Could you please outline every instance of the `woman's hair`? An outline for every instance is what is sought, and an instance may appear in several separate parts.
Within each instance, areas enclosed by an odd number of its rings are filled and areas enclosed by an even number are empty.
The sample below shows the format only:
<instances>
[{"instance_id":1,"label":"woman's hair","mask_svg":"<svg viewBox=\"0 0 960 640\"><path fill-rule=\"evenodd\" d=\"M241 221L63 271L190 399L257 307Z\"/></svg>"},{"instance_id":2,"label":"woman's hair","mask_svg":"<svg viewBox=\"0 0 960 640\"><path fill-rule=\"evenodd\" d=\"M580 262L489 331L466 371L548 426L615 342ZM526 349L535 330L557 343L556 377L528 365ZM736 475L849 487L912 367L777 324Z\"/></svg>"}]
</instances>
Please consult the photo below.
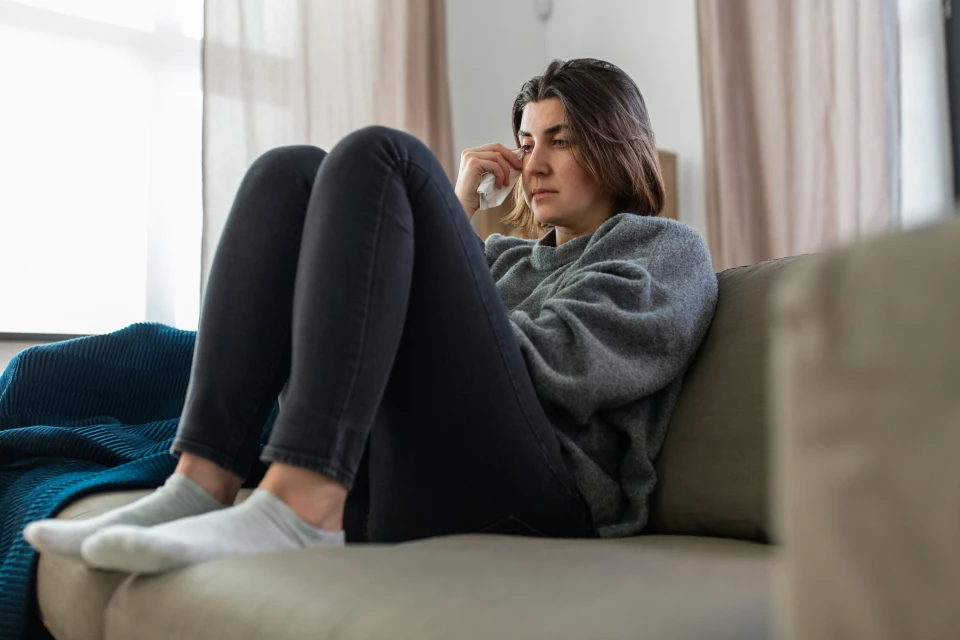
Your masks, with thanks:
<instances>
[{"instance_id":1,"label":"woman's hair","mask_svg":"<svg viewBox=\"0 0 960 640\"><path fill-rule=\"evenodd\" d=\"M557 98L563 103L566 121L576 142L571 149L579 165L592 176L602 193L611 195L615 214L624 212L654 216L660 213L664 205L665 189L654 136L644 100L635 82L617 66L600 60L583 58L568 61L556 60L551 62L543 73L526 82L514 101L512 112L512 126L515 142L520 143L518 134L524 109L528 103ZM538 236L551 227L538 223L523 197L522 181L518 181L514 191L514 209L501 220Z\"/></svg>"}]
</instances>

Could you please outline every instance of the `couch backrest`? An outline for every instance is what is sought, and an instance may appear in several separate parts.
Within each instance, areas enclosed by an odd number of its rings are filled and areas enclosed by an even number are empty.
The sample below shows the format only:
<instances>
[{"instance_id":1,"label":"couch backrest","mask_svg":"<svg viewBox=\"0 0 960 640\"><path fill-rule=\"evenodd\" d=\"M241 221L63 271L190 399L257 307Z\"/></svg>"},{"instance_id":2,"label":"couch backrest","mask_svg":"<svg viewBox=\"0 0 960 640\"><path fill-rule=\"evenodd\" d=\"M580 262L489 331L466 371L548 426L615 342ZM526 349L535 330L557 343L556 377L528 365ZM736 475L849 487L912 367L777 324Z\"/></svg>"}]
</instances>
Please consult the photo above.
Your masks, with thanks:
<instances>
[{"instance_id":1,"label":"couch backrest","mask_svg":"<svg viewBox=\"0 0 960 640\"><path fill-rule=\"evenodd\" d=\"M696 357L686 375L666 439L656 463L658 480L651 504L650 521L645 533L716 536L762 541L769 539L768 492L768 436L766 406L766 315L768 295L773 279L803 257L794 257L726 270L718 275L719 293L715 317Z\"/></svg>"}]
</instances>

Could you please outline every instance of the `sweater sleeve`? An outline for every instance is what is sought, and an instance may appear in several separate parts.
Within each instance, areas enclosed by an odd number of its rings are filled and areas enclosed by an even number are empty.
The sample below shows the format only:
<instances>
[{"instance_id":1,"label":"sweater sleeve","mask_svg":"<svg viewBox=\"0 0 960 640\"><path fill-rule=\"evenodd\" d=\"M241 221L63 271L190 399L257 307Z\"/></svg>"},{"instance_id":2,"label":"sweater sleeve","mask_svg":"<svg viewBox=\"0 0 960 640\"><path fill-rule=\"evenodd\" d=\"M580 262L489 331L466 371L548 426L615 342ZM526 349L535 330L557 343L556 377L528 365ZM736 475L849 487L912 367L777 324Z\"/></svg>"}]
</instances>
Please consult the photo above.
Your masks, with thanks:
<instances>
[{"instance_id":1,"label":"sweater sleeve","mask_svg":"<svg viewBox=\"0 0 960 640\"><path fill-rule=\"evenodd\" d=\"M653 255L635 259L599 260L576 270L554 294L545 300L536 316L516 309L510 313L510 320L539 397L566 409L578 424L584 424L598 410L622 406L659 390L683 372L707 329L716 305L717 284L706 245L692 229L690 235L658 242Z\"/></svg>"}]
</instances>

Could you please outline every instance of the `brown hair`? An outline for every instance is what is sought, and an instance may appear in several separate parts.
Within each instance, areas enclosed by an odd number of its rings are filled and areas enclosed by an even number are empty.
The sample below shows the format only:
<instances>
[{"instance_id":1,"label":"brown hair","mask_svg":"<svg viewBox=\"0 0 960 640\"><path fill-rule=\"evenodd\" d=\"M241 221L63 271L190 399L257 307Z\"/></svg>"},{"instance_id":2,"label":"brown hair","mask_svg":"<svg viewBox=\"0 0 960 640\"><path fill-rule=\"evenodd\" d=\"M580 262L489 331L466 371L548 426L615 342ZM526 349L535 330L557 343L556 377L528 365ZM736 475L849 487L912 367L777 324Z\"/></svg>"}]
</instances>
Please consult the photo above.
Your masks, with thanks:
<instances>
[{"instance_id":1,"label":"brown hair","mask_svg":"<svg viewBox=\"0 0 960 640\"><path fill-rule=\"evenodd\" d=\"M566 61L553 60L542 74L526 82L515 99L512 111L512 125L515 142L519 145L518 133L524 109L528 103L557 98L563 103L566 121L577 143L571 148L579 165L591 175L603 193L611 194L615 213L627 212L642 215L658 216L664 205L665 189L654 136L644 100L635 82L617 66L600 60L584 58ZM502 218L503 223L521 227L524 231L539 235L551 228L538 222L523 198L522 185L519 180L514 190L514 209Z\"/></svg>"}]
</instances>

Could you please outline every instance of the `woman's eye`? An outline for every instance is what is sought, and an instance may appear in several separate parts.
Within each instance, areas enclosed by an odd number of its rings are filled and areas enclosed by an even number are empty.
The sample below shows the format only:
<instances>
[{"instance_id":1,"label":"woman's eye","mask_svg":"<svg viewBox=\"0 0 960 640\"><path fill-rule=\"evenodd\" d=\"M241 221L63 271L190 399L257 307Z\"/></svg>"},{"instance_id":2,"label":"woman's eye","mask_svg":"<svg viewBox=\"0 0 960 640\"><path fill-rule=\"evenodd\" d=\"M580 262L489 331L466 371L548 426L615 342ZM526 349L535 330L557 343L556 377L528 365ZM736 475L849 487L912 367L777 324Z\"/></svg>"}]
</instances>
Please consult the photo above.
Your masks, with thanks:
<instances>
[{"instance_id":1,"label":"woman's eye","mask_svg":"<svg viewBox=\"0 0 960 640\"><path fill-rule=\"evenodd\" d=\"M532 148L532 145L521 145L520 149L524 150L523 151L528 153Z\"/></svg>"},{"instance_id":2,"label":"woman's eye","mask_svg":"<svg viewBox=\"0 0 960 640\"><path fill-rule=\"evenodd\" d=\"M561 139L555 139L554 142L557 146L561 147L565 147L569 145L568 144L567 140Z\"/></svg>"}]
</instances>

